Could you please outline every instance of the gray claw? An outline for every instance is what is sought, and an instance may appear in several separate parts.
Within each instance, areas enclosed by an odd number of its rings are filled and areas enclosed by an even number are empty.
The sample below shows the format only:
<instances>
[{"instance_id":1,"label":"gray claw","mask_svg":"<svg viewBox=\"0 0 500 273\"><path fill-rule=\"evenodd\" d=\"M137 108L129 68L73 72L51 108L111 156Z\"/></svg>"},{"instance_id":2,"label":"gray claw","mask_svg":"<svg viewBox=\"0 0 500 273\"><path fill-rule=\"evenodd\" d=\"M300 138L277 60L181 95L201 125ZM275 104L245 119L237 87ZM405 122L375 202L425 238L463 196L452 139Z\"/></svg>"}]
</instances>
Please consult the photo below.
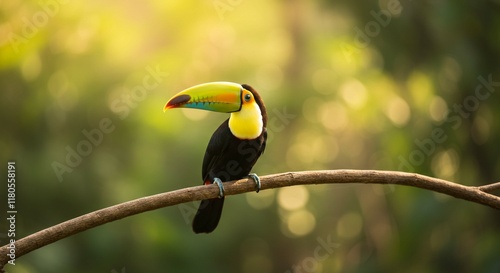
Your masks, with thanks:
<instances>
[{"instance_id":1,"label":"gray claw","mask_svg":"<svg viewBox=\"0 0 500 273\"><path fill-rule=\"evenodd\" d=\"M219 188L219 198L223 198L224 196L224 188L222 182L219 178L215 177L213 183L217 184Z\"/></svg>"},{"instance_id":2,"label":"gray claw","mask_svg":"<svg viewBox=\"0 0 500 273\"><path fill-rule=\"evenodd\" d=\"M257 194L259 192L261 188L261 184L259 176L256 176L258 175L254 173L250 173L248 176L253 179L256 185L256 190Z\"/></svg>"}]
</instances>

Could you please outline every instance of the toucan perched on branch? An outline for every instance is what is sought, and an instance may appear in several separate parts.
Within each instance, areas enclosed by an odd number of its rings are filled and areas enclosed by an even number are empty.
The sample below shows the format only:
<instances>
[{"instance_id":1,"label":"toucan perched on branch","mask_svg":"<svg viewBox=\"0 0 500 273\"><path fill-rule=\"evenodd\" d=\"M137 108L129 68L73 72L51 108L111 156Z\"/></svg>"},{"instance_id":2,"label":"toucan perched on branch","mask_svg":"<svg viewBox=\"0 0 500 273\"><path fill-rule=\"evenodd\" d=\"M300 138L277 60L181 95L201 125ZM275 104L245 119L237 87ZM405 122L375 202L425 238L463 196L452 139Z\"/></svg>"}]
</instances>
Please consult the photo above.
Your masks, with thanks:
<instances>
[{"instance_id":1,"label":"toucan perched on branch","mask_svg":"<svg viewBox=\"0 0 500 273\"><path fill-rule=\"evenodd\" d=\"M266 126L267 122L267 115L265 106L259 94L252 87L229 82L212 82L191 87L177 94L168 101L164 107L164 111L173 108L194 108L213 111L231 113L229 118L221 124L211 137L207 147L202 166L202 178L205 185L216 183L219 187L220 193L218 198L211 199L202 201L193 222L193 232L198 233L210 233L217 227L222 211L224 200L224 190L222 182L240 179L246 176L252 177L256 184L256 191L260 191L260 179L256 174L250 173L251 169L265 149L267 136Z\"/></svg>"}]
</instances>

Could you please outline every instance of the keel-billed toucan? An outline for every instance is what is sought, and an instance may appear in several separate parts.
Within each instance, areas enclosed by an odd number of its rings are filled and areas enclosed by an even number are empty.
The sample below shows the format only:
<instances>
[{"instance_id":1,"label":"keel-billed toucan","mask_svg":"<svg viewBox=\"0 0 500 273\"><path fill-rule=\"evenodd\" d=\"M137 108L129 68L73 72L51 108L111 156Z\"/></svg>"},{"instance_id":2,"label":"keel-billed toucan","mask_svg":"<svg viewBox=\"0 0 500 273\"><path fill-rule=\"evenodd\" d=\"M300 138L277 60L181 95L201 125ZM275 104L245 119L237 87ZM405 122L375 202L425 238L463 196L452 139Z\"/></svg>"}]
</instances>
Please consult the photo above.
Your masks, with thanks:
<instances>
[{"instance_id":1,"label":"keel-billed toucan","mask_svg":"<svg viewBox=\"0 0 500 273\"><path fill-rule=\"evenodd\" d=\"M205 185L215 183L219 186L220 192L219 198L210 199L202 201L193 221L193 232L198 233L210 233L216 228L220 219L224 201L224 194L222 182L240 179L249 175L256 183L257 193L260 188L260 181L257 175L250 173L251 169L265 149L267 136L266 126L267 120L266 109L260 96L252 87L229 82L212 82L191 87L177 94L168 101L164 107L164 111L173 108L194 108L213 111L231 113L229 118L223 122L213 134L208 144L202 166L202 178Z\"/></svg>"}]
</instances>

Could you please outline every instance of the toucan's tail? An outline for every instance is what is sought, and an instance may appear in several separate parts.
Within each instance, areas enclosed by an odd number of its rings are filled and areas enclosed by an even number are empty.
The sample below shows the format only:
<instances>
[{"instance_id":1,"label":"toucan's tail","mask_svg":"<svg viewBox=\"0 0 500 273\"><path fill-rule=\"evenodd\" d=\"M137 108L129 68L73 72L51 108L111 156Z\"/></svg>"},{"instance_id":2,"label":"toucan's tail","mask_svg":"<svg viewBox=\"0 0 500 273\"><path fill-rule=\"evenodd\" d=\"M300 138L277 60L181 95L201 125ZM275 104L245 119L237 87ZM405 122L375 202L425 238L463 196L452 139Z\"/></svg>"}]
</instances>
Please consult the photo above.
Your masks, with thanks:
<instances>
[{"instance_id":1,"label":"toucan's tail","mask_svg":"<svg viewBox=\"0 0 500 273\"><path fill-rule=\"evenodd\" d=\"M202 200L198 209L197 213L194 218L192 226L194 233L209 233L213 231L217 226L220 219L223 207L224 201L224 197L220 198L217 198L205 200Z\"/></svg>"}]
</instances>

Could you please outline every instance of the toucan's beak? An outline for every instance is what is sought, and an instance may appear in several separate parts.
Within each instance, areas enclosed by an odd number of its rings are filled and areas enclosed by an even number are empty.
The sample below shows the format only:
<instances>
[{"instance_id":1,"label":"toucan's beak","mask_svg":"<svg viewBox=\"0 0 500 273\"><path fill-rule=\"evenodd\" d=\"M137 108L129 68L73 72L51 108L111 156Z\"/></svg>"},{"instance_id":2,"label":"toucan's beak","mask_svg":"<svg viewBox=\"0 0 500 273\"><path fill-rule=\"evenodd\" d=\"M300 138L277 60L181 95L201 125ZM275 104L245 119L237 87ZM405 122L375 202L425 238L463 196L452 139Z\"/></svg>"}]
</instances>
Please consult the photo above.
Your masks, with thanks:
<instances>
[{"instance_id":1,"label":"toucan's beak","mask_svg":"<svg viewBox=\"0 0 500 273\"><path fill-rule=\"evenodd\" d=\"M220 112L233 112L241 110L241 94L243 87L239 84L228 82L212 82L194 86L180 92L169 100L164 107L164 111L173 108L195 108L205 110Z\"/></svg>"}]
</instances>

